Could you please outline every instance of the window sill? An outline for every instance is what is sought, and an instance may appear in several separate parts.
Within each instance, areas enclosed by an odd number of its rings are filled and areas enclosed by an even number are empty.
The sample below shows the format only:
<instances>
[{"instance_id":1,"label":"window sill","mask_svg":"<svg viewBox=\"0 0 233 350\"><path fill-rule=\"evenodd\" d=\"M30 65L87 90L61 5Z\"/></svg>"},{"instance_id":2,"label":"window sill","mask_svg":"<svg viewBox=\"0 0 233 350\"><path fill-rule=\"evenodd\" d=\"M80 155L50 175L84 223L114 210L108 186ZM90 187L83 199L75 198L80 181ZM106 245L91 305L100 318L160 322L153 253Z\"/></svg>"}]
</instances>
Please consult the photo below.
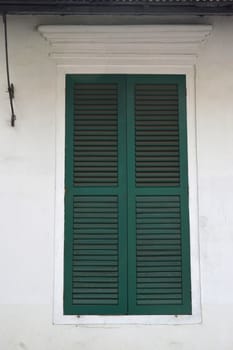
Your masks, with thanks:
<instances>
[{"instance_id":1,"label":"window sill","mask_svg":"<svg viewBox=\"0 0 233 350\"><path fill-rule=\"evenodd\" d=\"M73 316L55 315L54 324L59 325L68 325L91 326L96 326L129 325L171 325L200 324L202 321L200 313L195 315L152 315L134 316L136 315L128 316L95 316L91 315Z\"/></svg>"}]
</instances>

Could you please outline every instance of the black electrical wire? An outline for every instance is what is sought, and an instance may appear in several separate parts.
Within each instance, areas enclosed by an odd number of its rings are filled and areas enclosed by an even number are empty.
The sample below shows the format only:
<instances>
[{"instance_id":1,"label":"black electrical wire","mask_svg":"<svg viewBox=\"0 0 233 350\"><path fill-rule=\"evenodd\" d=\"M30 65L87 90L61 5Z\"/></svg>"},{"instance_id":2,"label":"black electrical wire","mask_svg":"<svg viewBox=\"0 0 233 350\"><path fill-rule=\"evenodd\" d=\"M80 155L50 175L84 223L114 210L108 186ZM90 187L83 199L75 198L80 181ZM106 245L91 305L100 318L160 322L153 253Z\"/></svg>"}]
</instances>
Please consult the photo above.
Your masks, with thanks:
<instances>
[{"instance_id":1,"label":"black electrical wire","mask_svg":"<svg viewBox=\"0 0 233 350\"><path fill-rule=\"evenodd\" d=\"M5 44L5 48L6 66L7 77L8 91L10 103L11 113L11 126L14 127L15 125L16 115L15 115L13 102L14 96L14 86L10 81L9 65L8 52L8 48L7 29L7 21L6 14L3 14L4 32Z\"/></svg>"}]
</instances>

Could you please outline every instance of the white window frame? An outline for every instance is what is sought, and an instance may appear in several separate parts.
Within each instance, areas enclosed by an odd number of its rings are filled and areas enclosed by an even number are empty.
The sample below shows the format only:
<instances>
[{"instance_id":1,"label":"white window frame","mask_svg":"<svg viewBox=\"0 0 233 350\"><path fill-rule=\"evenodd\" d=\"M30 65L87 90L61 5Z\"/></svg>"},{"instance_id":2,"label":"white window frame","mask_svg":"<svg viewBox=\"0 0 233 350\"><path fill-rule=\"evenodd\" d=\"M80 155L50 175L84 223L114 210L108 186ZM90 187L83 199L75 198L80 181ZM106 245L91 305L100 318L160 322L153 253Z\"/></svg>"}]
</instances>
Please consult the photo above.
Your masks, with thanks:
<instances>
[{"instance_id":1,"label":"white window frame","mask_svg":"<svg viewBox=\"0 0 233 350\"><path fill-rule=\"evenodd\" d=\"M57 69L56 130L56 173L55 228L54 249L55 253L54 264L54 299L53 320L55 324L96 325L141 324L193 324L201 322L200 262L199 253L198 214L198 190L195 99L195 62L200 45L207 37L211 30L211 26L158 26L131 26L39 26L39 31L51 44L51 56L56 59ZM186 86L188 158L189 201L190 241L191 275L192 301L192 315L153 315L105 316L91 315L71 316L63 314L63 303L64 245L64 196L65 162L65 78L66 74L173 74L184 74L186 78ZM141 53L145 50L146 54Z\"/></svg>"}]
</instances>

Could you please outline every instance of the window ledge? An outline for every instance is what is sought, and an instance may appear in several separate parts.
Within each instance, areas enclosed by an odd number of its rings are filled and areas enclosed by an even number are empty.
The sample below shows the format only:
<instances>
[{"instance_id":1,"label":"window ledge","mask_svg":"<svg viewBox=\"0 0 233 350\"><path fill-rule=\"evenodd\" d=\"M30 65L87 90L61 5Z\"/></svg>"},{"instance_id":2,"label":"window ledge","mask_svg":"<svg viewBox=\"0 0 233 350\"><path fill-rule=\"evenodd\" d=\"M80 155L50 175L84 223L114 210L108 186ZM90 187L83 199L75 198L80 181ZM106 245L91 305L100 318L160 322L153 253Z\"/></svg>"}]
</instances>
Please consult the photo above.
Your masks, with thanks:
<instances>
[{"instance_id":1,"label":"window ledge","mask_svg":"<svg viewBox=\"0 0 233 350\"><path fill-rule=\"evenodd\" d=\"M170 315L166 316L162 315L158 315L154 316L155 315L125 316L65 316L57 316L54 320L54 324L68 325L70 324L74 325L87 326L96 326L129 325L173 325L196 324L200 324L202 320L201 318L201 314L194 315Z\"/></svg>"}]
</instances>

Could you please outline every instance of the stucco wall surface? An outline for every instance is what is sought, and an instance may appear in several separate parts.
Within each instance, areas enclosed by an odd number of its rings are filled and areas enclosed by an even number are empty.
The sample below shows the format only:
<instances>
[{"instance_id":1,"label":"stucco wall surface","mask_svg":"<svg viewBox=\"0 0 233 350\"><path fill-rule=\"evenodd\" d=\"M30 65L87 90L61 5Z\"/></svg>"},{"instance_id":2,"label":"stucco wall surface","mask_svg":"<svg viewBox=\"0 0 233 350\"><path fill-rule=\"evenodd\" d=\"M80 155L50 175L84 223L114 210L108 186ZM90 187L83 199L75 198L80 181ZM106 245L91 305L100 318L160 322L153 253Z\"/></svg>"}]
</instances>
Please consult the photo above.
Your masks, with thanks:
<instances>
[{"instance_id":1,"label":"stucco wall surface","mask_svg":"<svg viewBox=\"0 0 233 350\"><path fill-rule=\"evenodd\" d=\"M6 83L2 27L0 35L0 226L0 350L74 350L137 350L141 349L178 350L233 350L233 280L232 276L233 256L233 123L233 17L192 18L188 19L176 18L97 18L93 21L91 17L13 17L9 18L9 48L11 75L15 86L15 106L17 118L15 129L10 127L10 114ZM48 58L48 44L38 35L37 26L43 24L97 24L103 22L107 24L172 23L213 24L213 30L207 44L202 50L197 62L196 77L196 102L198 165L199 220L202 310L202 323L194 325L165 326L159 325L83 326L64 326L52 324L54 240L55 150L56 67L54 62Z\"/></svg>"}]
</instances>

